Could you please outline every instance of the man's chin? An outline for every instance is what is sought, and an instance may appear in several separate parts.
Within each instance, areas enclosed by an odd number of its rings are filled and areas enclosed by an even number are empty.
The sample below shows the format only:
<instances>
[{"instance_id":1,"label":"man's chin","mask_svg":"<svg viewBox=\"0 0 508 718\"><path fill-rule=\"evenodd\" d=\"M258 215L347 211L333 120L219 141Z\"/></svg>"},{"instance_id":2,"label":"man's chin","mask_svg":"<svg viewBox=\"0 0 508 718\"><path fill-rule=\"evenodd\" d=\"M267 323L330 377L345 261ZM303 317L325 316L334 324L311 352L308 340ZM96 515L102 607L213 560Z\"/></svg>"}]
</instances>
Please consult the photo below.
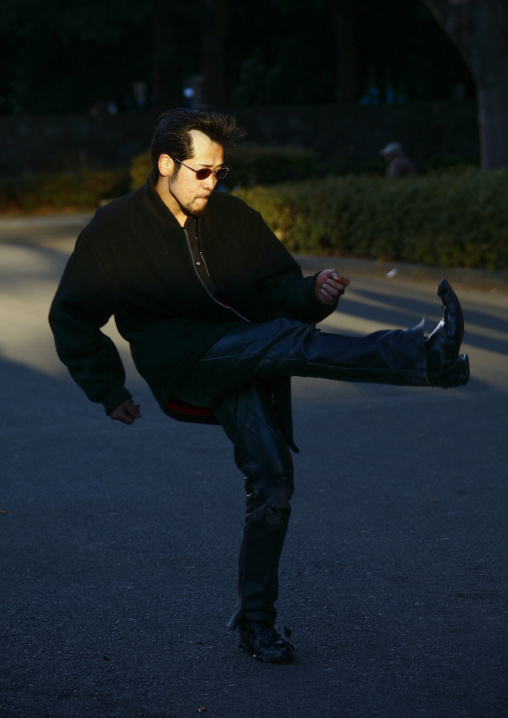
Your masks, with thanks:
<instances>
[{"instance_id":1,"label":"man's chin","mask_svg":"<svg viewBox=\"0 0 508 718\"><path fill-rule=\"evenodd\" d=\"M205 212L208 202L208 198L193 202L191 206L190 205L184 208L185 212L189 215L194 217L198 217L202 216Z\"/></svg>"}]
</instances>

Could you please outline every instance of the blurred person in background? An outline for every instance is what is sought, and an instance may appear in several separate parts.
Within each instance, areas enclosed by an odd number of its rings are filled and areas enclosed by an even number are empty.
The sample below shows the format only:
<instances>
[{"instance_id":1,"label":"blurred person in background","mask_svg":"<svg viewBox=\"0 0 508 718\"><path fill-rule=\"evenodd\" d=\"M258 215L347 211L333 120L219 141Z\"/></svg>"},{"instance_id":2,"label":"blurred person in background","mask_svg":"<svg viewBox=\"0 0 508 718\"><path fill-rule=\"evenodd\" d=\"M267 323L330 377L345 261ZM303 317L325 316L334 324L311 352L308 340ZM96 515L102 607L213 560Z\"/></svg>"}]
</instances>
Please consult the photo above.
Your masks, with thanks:
<instances>
[{"instance_id":1,"label":"blurred person in background","mask_svg":"<svg viewBox=\"0 0 508 718\"><path fill-rule=\"evenodd\" d=\"M398 178L417 174L416 168L413 162L405 153L403 146L399 143L395 142L391 142L386 147L379 151L379 153L385 161L386 165L386 170L385 175L389 178Z\"/></svg>"}]
</instances>

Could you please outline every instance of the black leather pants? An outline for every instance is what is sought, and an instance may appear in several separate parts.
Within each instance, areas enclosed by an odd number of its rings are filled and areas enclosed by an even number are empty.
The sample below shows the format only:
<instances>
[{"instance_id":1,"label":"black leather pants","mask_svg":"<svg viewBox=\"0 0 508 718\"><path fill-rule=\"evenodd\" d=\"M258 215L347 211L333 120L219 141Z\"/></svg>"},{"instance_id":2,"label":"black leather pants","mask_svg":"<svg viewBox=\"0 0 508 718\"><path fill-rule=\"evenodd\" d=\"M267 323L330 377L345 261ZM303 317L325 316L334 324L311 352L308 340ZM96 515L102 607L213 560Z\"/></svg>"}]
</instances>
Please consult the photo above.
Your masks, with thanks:
<instances>
[{"instance_id":1,"label":"black leather pants","mask_svg":"<svg viewBox=\"0 0 508 718\"><path fill-rule=\"evenodd\" d=\"M275 406L261 382L248 384L213 404L213 410L234 445L235 462L245 478L246 504L246 514L238 565L237 600L233 616L227 625L233 630L244 613L252 620L266 620L273 624L276 616L275 603L278 596L278 568L291 510L290 501L294 489L292 460Z\"/></svg>"},{"instance_id":2,"label":"black leather pants","mask_svg":"<svg viewBox=\"0 0 508 718\"><path fill-rule=\"evenodd\" d=\"M293 320L279 319L268 323L248 325L232 330L211 347L184 377L175 393L176 398L202 406L211 406L234 446L236 466L244 473L247 498L247 512L239 558L238 597L234 613L228 624L233 630L244 613L251 619L274 622L276 614L274 605L278 594L278 567L290 514L290 500L294 487L292 461L277 411L263 385L263 379L285 376L319 377L345 381L372 382L399 385L428 386L423 329L423 323L412 329L377 332L360 338L321 332L315 328Z\"/></svg>"},{"instance_id":3,"label":"black leather pants","mask_svg":"<svg viewBox=\"0 0 508 718\"><path fill-rule=\"evenodd\" d=\"M325 378L343 381L379 383L397 385L430 386L426 371L426 355L422 322L412 329L380 331L359 337L322 332L314 327L290 319L277 319L270 322L246 325L234 329L222 337L200 358L181 382L175 396L188 402L203 406L210 406L225 394L258 379L293 376Z\"/></svg>"}]
</instances>

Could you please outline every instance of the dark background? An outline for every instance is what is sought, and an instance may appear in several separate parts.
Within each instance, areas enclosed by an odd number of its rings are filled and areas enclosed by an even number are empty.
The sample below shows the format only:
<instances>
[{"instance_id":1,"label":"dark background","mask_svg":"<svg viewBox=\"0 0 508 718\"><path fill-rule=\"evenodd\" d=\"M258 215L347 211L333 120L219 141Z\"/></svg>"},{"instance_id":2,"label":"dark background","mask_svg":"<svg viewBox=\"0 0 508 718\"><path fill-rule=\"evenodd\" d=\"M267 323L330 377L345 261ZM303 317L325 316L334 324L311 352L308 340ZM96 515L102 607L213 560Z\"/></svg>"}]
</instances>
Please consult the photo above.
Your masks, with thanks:
<instances>
[{"instance_id":1,"label":"dark background","mask_svg":"<svg viewBox=\"0 0 508 718\"><path fill-rule=\"evenodd\" d=\"M107 102L111 111L124 112L138 109L133 94L133 82L147 83L147 110L181 104L209 105L216 109L269 105L364 104L389 104L474 97L475 91L470 71L457 50L421 0L249 0L240 3L227 0L187 0L183 2L91 0L74 3L63 0L1 0L0 5L0 114L107 112ZM194 98L184 98L185 87L194 87Z\"/></svg>"},{"instance_id":2,"label":"dark background","mask_svg":"<svg viewBox=\"0 0 508 718\"><path fill-rule=\"evenodd\" d=\"M233 112L248 131L247 141L314 150L323 161L368 162L371 170L385 171L378 150L391 141L401 141L421 169L437 160L444 165L457 162L478 163L480 155L475 81L457 48L440 27L422 0L250 0L240 3L229 0L189 0L166 2L159 0L84 0L78 3L56 0L50 4L37 0L0 0L0 174L7 178L32 173L128 167L132 157L147 150L159 111L175 106ZM134 92L134 83L143 83L147 100L139 103Z\"/></svg>"}]
</instances>

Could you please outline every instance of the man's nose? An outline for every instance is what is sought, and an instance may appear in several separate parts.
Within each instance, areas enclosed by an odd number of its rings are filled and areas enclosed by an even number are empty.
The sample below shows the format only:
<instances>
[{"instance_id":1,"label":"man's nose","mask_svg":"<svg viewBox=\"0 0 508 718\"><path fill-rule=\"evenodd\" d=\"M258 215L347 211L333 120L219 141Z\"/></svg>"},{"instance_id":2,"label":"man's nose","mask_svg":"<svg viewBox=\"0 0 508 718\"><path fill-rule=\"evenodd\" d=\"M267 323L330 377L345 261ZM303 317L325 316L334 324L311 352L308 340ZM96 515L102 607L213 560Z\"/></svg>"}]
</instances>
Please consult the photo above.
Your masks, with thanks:
<instances>
[{"instance_id":1,"label":"man's nose","mask_svg":"<svg viewBox=\"0 0 508 718\"><path fill-rule=\"evenodd\" d=\"M210 176L203 181L203 188L209 190L213 190L217 184L217 180L215 176L212 173Z\"/></svg>"}]
</instances>

